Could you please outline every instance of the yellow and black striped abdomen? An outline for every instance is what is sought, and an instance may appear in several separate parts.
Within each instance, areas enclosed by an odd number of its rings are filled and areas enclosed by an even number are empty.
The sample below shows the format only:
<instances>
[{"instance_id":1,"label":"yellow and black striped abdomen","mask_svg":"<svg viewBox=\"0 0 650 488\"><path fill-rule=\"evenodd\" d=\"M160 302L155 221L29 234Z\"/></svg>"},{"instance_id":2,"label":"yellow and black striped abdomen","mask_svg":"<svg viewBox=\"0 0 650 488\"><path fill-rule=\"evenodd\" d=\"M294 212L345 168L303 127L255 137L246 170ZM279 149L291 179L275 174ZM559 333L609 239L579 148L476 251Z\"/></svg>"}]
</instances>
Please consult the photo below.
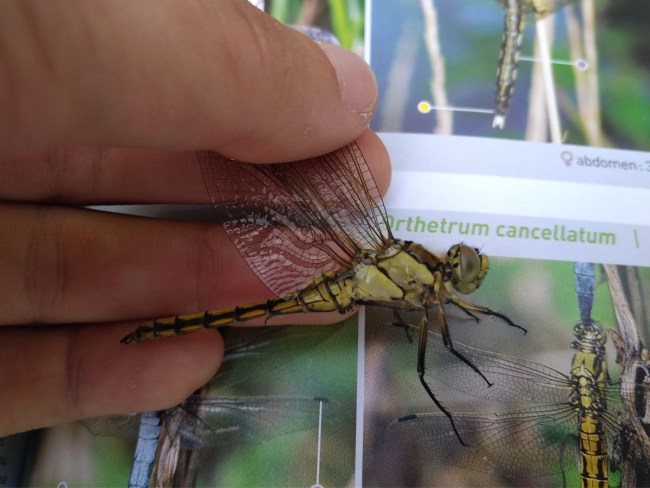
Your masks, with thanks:
<instances>
[{"instance_id":1,"label":"yellow and black striped abdomen","mask_svg":"<svg viewBox=\"0 0 650 488\"><path fill-rule=\"evenodd\" d=\"M137 343L160 338L192 333L204 328L216 328L238 322L243 322L257 318L305 312L327 312L336 311L343 313L349 310L354 303L352 278L329 274L321 276L302 289L285 298L270 299L266 301L247 305L158 319L140 326L132 333L123 338L121 342L126 343Z\"/></svg>"},{"instance_id":2,"label":"yellow and black striped abdomen","mask_svg":"<svg viewBox=\"0 0 650 488\"><path fill-rule=\"evenodd\" d=\"M580 463L580 472L583 488L608 488L608 462L604 428L602 420L598 415L594 415L590 412L586 412L579 416L579 441Z\"/></svg>"},{"instance_id":3,"label":"yellow and black striped abdomen","mask_svg":"<svg viewBox=\"0 0 650 488\"><path fill-rule=\"evenodd\" d=\"M582 484L582 488L608 488L608 460L604 421L603 417L607 410L606 397L606 390L608 378L604 347L606 337L595 324L578 324L574 329L574 333L577 339L573 344L576 349L571 368L571 379L574 390L574 406L578 414L580 469Z\"/></svg>"}]
</instances>

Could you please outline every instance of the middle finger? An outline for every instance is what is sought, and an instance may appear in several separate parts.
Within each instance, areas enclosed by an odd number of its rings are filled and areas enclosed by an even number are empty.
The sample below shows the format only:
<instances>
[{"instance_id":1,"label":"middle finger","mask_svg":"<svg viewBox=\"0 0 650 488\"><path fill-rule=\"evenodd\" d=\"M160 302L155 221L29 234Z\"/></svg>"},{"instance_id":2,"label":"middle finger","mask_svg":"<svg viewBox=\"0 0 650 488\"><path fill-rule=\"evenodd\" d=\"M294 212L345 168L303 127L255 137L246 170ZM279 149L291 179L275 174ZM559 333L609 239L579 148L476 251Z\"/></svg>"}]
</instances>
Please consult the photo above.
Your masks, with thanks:
<instances>
[{"instance_id":1,"label":"middle finger","mask_svg":"<svg viewBox=\"0 0 650 488\"><path fill-rule=\"evenodd\" d=\"M195 151L177 152L149 149L95 147L57 149L15 160L0 160L0 200L81 205L91 205L125 203L165 203L204 204L209 203ZM373 174L381 194L385 193L390 178L388 156L384 147L377 135L367 130L357 141Z\"/></svg>"},{"instance_id":2,"label":"middle finger","mask_svg":"<svg viewBox=\"0 0 650 488\"><path fill-rule=\"evenodd\" d=\"M217 307L234 305L243 300L255 301L268 297L270 293L256 277L236 250L220 225L201 223L167 221L74 208L15 204L0 205L0 234L12 237L0 240L0 300L3 310L3 323L13 324L111 321L198 311Z\"/></svg>"}]
</instances>

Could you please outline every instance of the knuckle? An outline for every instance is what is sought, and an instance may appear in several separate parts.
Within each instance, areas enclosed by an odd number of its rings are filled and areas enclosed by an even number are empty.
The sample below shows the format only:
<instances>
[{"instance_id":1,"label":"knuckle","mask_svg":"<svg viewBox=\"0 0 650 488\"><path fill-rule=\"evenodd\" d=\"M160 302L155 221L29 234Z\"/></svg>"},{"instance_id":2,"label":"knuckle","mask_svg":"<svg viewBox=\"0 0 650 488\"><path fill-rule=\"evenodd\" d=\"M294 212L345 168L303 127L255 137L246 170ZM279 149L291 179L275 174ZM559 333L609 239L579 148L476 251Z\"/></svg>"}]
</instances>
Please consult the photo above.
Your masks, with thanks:
<instances>
[{"instance_id":1,"label":"knuckle","mask_svg":"<svg viewBox=\"0 0 650 488\"><path fill-rule=\"evenodd\" d=\"M94 147L66 147L49 149L45 154L46 163L44 167L47 173L43 179L47 187L45 188L46 199L54 202L66 200L72 195L78 193L80 188L88 195L95 195L102 180L101 172L106 154L106 148Z\"/></svg>"},{"instance_id":2,"label":"knuckle","mask_svg":"<svg viewBox=\"0 0 650 488\"><path fill-rule=\"evenodd\" d=\"M55 318L58 307L65 295L67 261L61 229L61 222L53 208L44 206L34 208L35 216L34 223L30 229L26 244L24 274L23 280L25 294L31 307L31 316L33 321L39 323L48 322Z\"/></svg>"}]
</instances>

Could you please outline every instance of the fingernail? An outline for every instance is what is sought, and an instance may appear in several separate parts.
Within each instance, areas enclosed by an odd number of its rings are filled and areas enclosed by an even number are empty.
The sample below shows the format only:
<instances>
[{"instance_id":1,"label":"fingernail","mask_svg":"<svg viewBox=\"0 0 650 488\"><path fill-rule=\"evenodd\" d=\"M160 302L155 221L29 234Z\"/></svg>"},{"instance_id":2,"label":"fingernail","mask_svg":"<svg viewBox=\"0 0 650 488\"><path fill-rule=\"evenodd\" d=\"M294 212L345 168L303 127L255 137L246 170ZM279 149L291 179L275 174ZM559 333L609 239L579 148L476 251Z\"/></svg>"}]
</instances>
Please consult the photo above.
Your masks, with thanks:
<instances>
[{"instance_id":1,"label":"fingernail","mask_svg":"<svg viewBox=\"0 0 650 488\"><path fill-rule=\"evenodd\" d=\"M342 101L351 111L357 112L363 114L367 114L373 111L376 103L377 95L377 88L375 76L369 66L358 56L352 52L338 46L324 43L320 43L320 45L330 61L337 75Z\"/></svg>"}]
</instances>

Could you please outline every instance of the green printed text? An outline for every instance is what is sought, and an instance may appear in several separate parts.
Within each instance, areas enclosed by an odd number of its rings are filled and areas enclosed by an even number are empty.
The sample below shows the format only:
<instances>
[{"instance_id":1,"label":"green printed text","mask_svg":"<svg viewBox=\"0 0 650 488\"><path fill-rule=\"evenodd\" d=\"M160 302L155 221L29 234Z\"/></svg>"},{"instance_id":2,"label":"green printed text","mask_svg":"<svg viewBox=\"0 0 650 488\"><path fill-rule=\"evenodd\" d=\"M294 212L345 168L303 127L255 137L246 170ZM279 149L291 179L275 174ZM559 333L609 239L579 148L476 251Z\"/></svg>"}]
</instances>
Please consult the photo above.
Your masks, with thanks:
<instances>
[{"instance_id":1,"label":"green printed text","mask_svg":"<svg viewBox=\"0 0 650 488\"><path fill-rule=\"evenodd\" d=\"M617 236L615 232L591 230L582 226L575 226L567 224L554 224L543 226L512 224L501 223L497 225L478 222L451 220L443 217L439 219L424 219L419 216L399 218L389 215L388 217L391 228L395 232L443 234L455 234L463 236L474 236L487 237L493 235L499 238L526 240L542 240L610 246L616 246Z\"/></svg>"}]
</instances>

